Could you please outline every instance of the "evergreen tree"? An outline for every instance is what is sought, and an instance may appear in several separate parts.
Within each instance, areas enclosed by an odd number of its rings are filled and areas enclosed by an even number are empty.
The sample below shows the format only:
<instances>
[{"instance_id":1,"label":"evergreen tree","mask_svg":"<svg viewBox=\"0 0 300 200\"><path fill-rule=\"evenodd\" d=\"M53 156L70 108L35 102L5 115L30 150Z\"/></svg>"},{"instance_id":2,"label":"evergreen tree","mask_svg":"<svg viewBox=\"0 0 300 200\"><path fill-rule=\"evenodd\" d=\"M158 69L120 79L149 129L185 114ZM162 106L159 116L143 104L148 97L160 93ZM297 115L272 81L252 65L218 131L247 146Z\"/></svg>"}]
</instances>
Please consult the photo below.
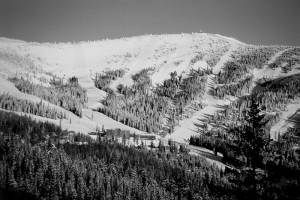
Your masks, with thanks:
<instances>
[{"instance_id":1,"label":"evergreen tree","mask_svg":"<svg viewBox=\"0 0 300 200\"><path fill-rule=\"evenodd\" d=\"M251 193L256 196L257 191L256 186L256 170L262 162L262 155L266 146L267 142L264 129L265 122L264 121L265 116L263 113L263 109L259 107L259 105L254 98L251 98L249 109L245 113L245 123L242 127L241 135L240 140L241 149L243 153L247 158L247 163L251 168L251 175L254 193Z\"/></svg>"}]
</instances>

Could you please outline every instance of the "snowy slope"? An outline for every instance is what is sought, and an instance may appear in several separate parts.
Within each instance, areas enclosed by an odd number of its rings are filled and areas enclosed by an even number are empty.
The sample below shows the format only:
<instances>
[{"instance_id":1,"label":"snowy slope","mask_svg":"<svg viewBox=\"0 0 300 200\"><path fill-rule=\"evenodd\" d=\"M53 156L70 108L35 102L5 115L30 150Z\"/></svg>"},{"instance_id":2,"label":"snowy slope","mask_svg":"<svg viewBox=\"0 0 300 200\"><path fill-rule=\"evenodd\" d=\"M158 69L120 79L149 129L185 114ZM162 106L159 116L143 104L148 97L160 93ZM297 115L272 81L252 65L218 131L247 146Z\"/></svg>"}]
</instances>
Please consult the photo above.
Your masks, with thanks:
<instances>
[{"instance_id":1,"label":"snowy slope","mask_svg":"<svg viewBox=\"0 0 300 200\"><path fill-rule=\"evenodd\" d=\"M200 119L207 115L211 115L218 109L218 105L228 104L230 100L217 100L209 94L210 87L214 87L214 75L221 71L224 64L231 59L233 52L242 47L250 46L234 39L215 34L199 33L191 34L153 35L148 35L112 40L108 40L73 43L36 43L0 38L0 81L1 87L0 92L6 92L21 98L27 98L38 101L41 99L34 97L28 97L29 95L22 94L10 83L6 79L17 74L21 74L31 77L34 81L39 82L39 77L46 79L50 78L49 73L63 77L77 76L81 85L87 89L88 99L87 108L83 110L83 118L80 118L68 112L69 117L72 122L71 124L66 120L62 122L63 127L68 129L86 133L95 130L96 127L115 128L126 129L138 133L143 134L143 132L120 123L100 113L92 111L101 105L100 101L106 96L106 92L96 88L92 80L94 73L101 72L106 69L126 69L126 75L111 83L111 88L115 89L118 84L128 85L132 84L131 76L143 69L151 67L155 69L151 77L153 85L159 83L168 78L171 72L176 71L178 74L186 72L192 68L208 68L213 62L213 75L209 75L207 87L203 100L206 105L204 109L197 111L189 118L182 120L169 137L177 141L182 142L190 136L196 133L194 125ZM266 68L261 70L252 72L257 80L265 75L270 75L270 70ZM281 72L273 72L274 77L281 76Z\"/></svg>"}]
</instances>

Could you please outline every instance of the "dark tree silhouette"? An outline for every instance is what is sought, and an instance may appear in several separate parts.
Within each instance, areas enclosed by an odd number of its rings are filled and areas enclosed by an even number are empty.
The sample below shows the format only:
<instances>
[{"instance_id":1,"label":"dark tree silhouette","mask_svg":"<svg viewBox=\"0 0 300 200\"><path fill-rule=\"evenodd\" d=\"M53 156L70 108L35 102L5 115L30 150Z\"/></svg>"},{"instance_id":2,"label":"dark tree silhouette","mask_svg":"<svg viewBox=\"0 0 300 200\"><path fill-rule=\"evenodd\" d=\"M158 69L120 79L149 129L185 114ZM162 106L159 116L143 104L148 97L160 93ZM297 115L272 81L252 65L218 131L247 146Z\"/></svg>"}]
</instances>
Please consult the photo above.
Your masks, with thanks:
<instances>
[{"instance_id":1,"label":"dark tree silhouette","mask_svg":"<svg viewBox=\"0 0 300 200\"><path fill-rule=\"evenodd\" d=\"M249 108L245 112L245 123L242 127L240 134L240 145L242 152L247 158L247 165L251 167L251 175L253 183L253 195L256 195L256 170L262 162L262 156L265 148L267 144L267 139L265 134L264 127L266 123L264 120L265 116L263 113L263 108L259 107L259 105L254 98L251 98L250 104Z\"/></svg>"}]
</instances>

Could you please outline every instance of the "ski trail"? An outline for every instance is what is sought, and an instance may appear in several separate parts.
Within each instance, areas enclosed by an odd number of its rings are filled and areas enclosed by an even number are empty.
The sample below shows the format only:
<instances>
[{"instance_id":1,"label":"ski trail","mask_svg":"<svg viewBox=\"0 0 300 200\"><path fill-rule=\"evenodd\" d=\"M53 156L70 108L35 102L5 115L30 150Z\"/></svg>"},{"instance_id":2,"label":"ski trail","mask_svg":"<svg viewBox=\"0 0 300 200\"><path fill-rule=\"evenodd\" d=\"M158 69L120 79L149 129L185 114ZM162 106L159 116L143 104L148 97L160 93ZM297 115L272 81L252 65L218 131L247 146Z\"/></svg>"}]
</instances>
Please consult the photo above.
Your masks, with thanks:
<instances>
[{"instance_id":1,"label":"ski trail","mask_svg":"<svg viewBox=\"0 0 300 200\"><path fill-rule=\"evenodd\" d=\"M253 71L254 80L253 81L253 87L251 88L254 88L256 83L259 79L267 77L268 78L275 79L273 78L288 76L298 72L296 71L298 70L294 70L285 74L282 73L280 68L274 70L269 68L269 65L273 63L284 53L293 48L286 48L276 53L268 60L267 64L264 65L263 69L256 69L256 67ZM281 115L280 120L273 125L270 130L270 138L274 140L277 140L279 135L284 134L282 133L286 132L287 128L291 126L289 122L289 117L292 116L297 109L300 109L300 103L294 103L287 105L287 106L286 110L281 112Z\"/></svg>"},{"instance_id":2,"label":"ski trail","mask_svg":"<svg viewBox=\"0 0 300 200\"><path fill-rule=\"evenodd\" d=\"M290 117L299 112L300 108L300 103L292 103L294 104L289 104L286 109L282 114L279 121L271 127L270 132L270 138L274 140L278 140L278 136L284 134L287 130L289 127L293 127L293 123L290 123Z\"/></svg>"},{"instance_id":3,"label":"ski trail","mask_svg":"<svg viewBox=\"0 0 300 200\"><path fill-rule=\"evenodd\" d=\"M270 64L274 63L277 59L277 58L287 51L293 48L287 48L285 49L284 49L274 54L269 60L267 64L269 65Z\"/></svg>"},{"instance_id":4,"label":"ski trail","mask_svg":"<svg viewBox=\"0 0 300 200\"><path fill-rule=\"evenodd\" d=\"M293 126L293 124L289 123L289 119L296 111L297 113L300 108L300 103L296 102L295 102L288 105L285 111L281 112L281 116L279 121L272 126L270 130L270 138L274 140L278 140L279 135L281 135L286 132L288 128ZM288 48L278 52L269 60L268 64L271 64L275 62L280 55L293 48ZM290 75L290 73L289 73L286 75ZM264 67L269 67L267 66L266 66Z\"/></svg>"},{"instance_id":5,"label":"ski trail","mask_svg":"<svg viewBox=\"0 0 300 200\"><path fill-rule=\"evenodd\" d=\"M280 51L274 54L263 67L263 69L259 69L255 68L253 71L253 78L254 76L253 83L254 83L258 80L265 77L274 78L276 78L276 76L282 75L279 68L279 72L277 69L277 72L272 69L269 68L269 65L275 62L279 56L280 57L283 53L293 48L287 48L285 49Z\"/></svg>"},{"instance_id":6,"label":"ski trail","mask_svg":"<svg viewBox=\"0 0 300 200\"><path fill-rule=\"evenodd\" d=\"M197 129L196 124L200 125L202 124L201 120L205 120L209 115L213 115L216 111L220 110L222 105L230 104L230 100L217 99L210 94L210 92L216 83L215 82L215 75L221 71L225 63L231 59L231 56L238 46L237 44L231 44L230 49L222 56L220 60L216 65L213 70L213 74L207 75L207 81L204 96L203 94L202 101L206 107L200 110L195 112L191 117L183 120L179 122L179 125L175 129L175 131L171 134L166 136L166 139L171 139L177 142L185 143L189 142L187 140L193 135L197 134Z\"/></svg>"}]
</instances>

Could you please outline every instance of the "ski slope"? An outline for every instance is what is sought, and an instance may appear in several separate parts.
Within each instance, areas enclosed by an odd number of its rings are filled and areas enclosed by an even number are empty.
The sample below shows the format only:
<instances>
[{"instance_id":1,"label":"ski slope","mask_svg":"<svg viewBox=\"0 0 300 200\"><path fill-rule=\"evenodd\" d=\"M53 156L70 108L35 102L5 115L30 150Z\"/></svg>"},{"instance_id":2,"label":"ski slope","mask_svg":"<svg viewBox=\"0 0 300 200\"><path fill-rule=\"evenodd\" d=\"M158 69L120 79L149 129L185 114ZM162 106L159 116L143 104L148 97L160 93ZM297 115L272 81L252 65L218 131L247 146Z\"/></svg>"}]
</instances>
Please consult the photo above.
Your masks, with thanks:
<instances>
[{"instance_id":1,"label":"ski slope","mask_svg":"<svg viewBox=\"0 0 300 200\"><path fill-rule=\"evenodd\" d=\"M229 61L234 53L240 48L253 46L241 42L235 39L216 34L200 33L186 34L146 35L127 38L73 43L36 43L4 38L0 38L0 93L8 93L16 97L39 102L40 98L21 93L7 79L18 74L29 78L36 83L42 83L39 78L50 79L50 74L66 78L73 76L78 77L79 84L87 90L88 102L81 118L69 112L64 110L68 115L68 119L60 121L52 119L52 123L61 124L63 128L84 133L95 131L97 127L116 128L128 130L137 134L146 134L146 133L127 126L108 117L94 110L102 106L101 100L105 98L107 92L97 89L94 85L93 80L94 74L109 69L124 69L126 72L124 76L112 82L110 86L114 90L119 84L132 85L132 75L146 68L152 68L151 80L153 85L158 84L169 78L171 72L175 71L179 74L183 73L183 75L191 69L201 68L206 69L210 67L209 62L214 58L217 62L212 68L213 74L208 76L204 97L199 100L205 104L205 108L193 112L191 116L180 121L174 132L166 137L178 142L184 142L192 135L197 134L196 123L200 123L209 115L213 115L223 105L230 104L230 99L220 100L210 95L210 91L215 85L214 76L221 71L225 63ZM266 77L274 78L300 72L295 68L286 74L281 73L280 69L272 70L266 66L262 69L253 69L254 81ZM269 61L269 64L289 48L276 53ZM292 108L282 116L291 116ZM285 125L282 121L274 129ZM39 117L32 116L40 120L50 120ZM50 104L48 105L61 109L57 106Z\"/></svg>"}]
</instances>

